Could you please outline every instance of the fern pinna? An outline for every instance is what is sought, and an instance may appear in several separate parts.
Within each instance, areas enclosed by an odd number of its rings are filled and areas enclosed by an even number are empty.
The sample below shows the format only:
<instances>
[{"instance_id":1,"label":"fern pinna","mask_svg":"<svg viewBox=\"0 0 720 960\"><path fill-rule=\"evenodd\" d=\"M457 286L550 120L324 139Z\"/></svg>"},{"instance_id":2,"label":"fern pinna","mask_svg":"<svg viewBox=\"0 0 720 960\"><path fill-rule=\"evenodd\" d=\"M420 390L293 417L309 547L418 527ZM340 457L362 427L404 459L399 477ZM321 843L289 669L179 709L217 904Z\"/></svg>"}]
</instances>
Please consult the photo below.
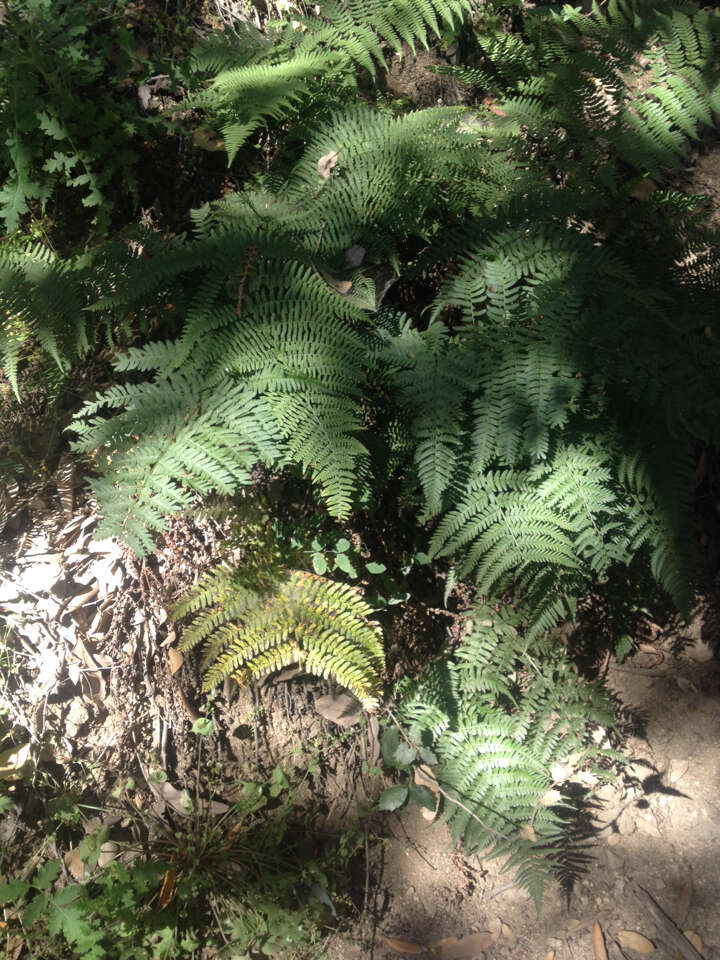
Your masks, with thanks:
<instances>
[{"instance_id":1,"label":"fern pinna","mask_svg":"<svg viewBox=\"0 0 720 960\"><path fill-rule=\"evenodd\" d=\"M372 610L357 588L303 571L286 571L279 568L258 570L243 562L236 565L224 564L205 576L170 612L176 620L192 613L195 617L184 630L180 646L184 651L204 643L204 660L207 668L204 689L209 690L230 675L243 686L292 663L298 664L308 673L331 679L347 688L368 711L377 708L384 660L380 627L371 620Z\"/></svg>"},{"instance_id":2,"label":"fern pinna","mask_svg":"<svg viewBox=\"0 0 720 960\"><path fill-rule=\"evenodd\" d=\"M555 878L570 880L578 857L571 840L573 796L611 777L610 766L618 758L605 739L613 717L612 703L600 688L576 676L560 644L548 638L528 652L527 638L518 630L519 620L508 607L500 614L486 606L477 606L468 613L468 633L453 658L431 663L417 681L402 680L398 688L400 720L415 740L426 743L425 756L433 759L432 772L446 796L442 798L440 822L448 822L453 842L461 843L467 852L507 858L503 866L533 897L538 907L548 883Z\"/></svg>"}]
</instances>

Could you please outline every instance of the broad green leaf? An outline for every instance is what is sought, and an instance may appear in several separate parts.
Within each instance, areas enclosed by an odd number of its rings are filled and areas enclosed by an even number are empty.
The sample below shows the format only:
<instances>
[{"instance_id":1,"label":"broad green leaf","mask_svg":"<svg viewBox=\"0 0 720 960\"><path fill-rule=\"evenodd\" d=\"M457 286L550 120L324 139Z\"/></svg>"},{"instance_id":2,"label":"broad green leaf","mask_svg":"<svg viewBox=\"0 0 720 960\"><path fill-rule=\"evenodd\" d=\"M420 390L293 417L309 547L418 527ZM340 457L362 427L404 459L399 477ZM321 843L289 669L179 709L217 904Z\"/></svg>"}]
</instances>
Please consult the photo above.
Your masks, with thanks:
<instances>
[{"instance_id":1,"label":"broad green leaf","mask_svg":"<svg viewBox=\"0 0 720 960\"><path fill-rule=\"evenodd\" d=\"M395 764L404 765L408 765L414 762L417 756L417 751L410 745L404 742L400 742L392 757Z\"/></svg>"},{"instance_id":2,"label":"broad green leaf","mask_svg":"<svg viewBox=\"0 0 720 960\"><path fill-rule=\"evenodd\" d=\"M214 732L214 724L212 719L204 717L200 717L193 722L192 732L203 737L211 736Z\"/></svg>"},{"instance_id":3,"label":"broad green leaf","mask_svg":"<svg viewBox=\"0 0 720 960\"><path fill-rule=\"evenodd\" d=\"M16 900L25 895L30 888L30 883L16 879L6 883L0 884L0 904L8 903Z\"/></svg>"},{"instance_id":4,"label":"broad green leaf","mask_svg":"<svg viewBox=\"0 0 720 960\"><path fill-rule=\"evenodd\" d=\"M314 553L312 559L313 568L316 574L322 576L327 572L328 566L325 556L321 553Z\"/></svg>"},{"instance_id":5,"label":"broad green leaf","mask_svg":"<svg viewBox=\"0 0 720 960\"><path fill-rule=\"evenodd\" d=\"M370 562L366 564L366 568L369 573L376 575L384 573L387 569L385 564L374 562Z\"/></svg>"},{"instance_id":6,"label":"broad green leaf","mask_svg":"<svg viewBox=\"0 0 720 960\"><path fill-rule=\"evenodd\" d=\"M45 911L47 907L49 899L47 895L43 893L39 893L29 903L23 914L22 922L25 927L31 927L40 917Z\"/></svg>"},{"instance_id":7,"label":"broad green leaf","mask_svg":"<svg viewBox=\"0 0 720 960\"><path fill-rule=\"evenodd\" d=\"M55 859L44 862L38 870L33 880L33 886L40 890L45 890L49 888L52 883L56 880L60 872L61 865L59 860Z\"/></svg>"},{"instance_id":8,"label":"broad green leaf","mask_svg":"<svg viewBox=\"0 0 720 960\"><path fill-rule=\"evenodd\" d=\"M431 790L425 786L416 784L409 787L410 798L412 801L432 811L436 810L436 799Z\"/></svg>"},{"instance_id":9,"label":"broad green leaf","mask_svg":"<svg viewBox=\"0 0 720 960\"><path fill-rule=\"evenodd\" d=\"M385 790L381 795L378 802L378 809L385 811L394 811L403 805L408 797L409 791L407 786L395 786Z\"/></svg>"},{"instance_id":10,"label":"broad green leaf","mask_svg":"<svg viewBox=\"0 0 720 960\"><path fill-rule=\"evenodd\" d=\"M358 575L356 570L346 553L341 553L336 556L336 566L351 577L357 577Z\"/></svg>"},{"instance_id":11,"label":"broad green leaf","mask_svg":"<svg viewBox=\"0 0 720 960\"><path fill-rule=\"evenodd\" d=\"M381 747L382 755L386 765L391 766L393 762L394 755L398 747L400 740L398 730L394 727L389 727L383 734L381 741Z\"/></svg>"}]
</instances>

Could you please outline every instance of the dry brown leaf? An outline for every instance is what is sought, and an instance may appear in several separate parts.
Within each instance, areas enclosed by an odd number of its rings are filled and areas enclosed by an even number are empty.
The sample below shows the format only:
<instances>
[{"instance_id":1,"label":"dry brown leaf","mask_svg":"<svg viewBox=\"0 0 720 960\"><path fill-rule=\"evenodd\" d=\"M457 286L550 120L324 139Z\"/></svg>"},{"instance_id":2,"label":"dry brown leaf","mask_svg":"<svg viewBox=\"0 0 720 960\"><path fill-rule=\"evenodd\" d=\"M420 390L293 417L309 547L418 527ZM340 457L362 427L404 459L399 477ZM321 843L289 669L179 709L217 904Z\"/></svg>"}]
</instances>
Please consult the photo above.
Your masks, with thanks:
<instances>
[{"instance_id":1,"label":"dry brown leaf","mask_svg":"<svg viewBox=\"0 0 720 960\"><path fill-rule=\"evenodd\" d=\"M384 936L384 939L389 948L395 952L406 955L420 955L425 952L425 948L415 943L409 942L399 938L395 938Z\"/></svg>"},{"instance_id":2,"label":"dry brown leaf","mask_svg":"<svg viewBox=\"0 0 720 960\"><path fill-rule=\"evenodd\" d=\"M16 781L22 779L25 774L29 770L31 755L31 743L29 742L19 747L12 747L4 751L0 752L0 780L7 781Z\"/></svg>"},{"instance_id":3,"label":"dry brown leaf","mask_svg":"<svg viewBox=\"0 0 720 960\"><path fill-rule=\"evenodd\" d=\"M580 771L571 777L571 782L580 784L587 787L595 786L598 782L598 777L593 774L589 771Z\"/></svg>"},{"instance_id":4,"label":"dry brown leaf","mask_svg":"<svg viewBox=\"0 0 720 960\"><path fill-rule=\"evenodd\" d=\"M545 955L544 960L555 960L555 952L556 951L552 950Z\"/></svg>"},{"instance_id":5,"label":"dry brown leaf","mask_svg":"<svg viewBox=\"0 0 720 960\"><path fill-rule=\"evenodd\" d=\"M555 789L550 789L540 798L539 803L543 806L552 806L562 801L563 797L561 792Z\"/></svg>"},{"instance_id":6,"label":"dry brown leaf","mask_svg":"<svg viewBox=\"0 0 720 960\"><path fill-rule=\"evenodd\" d=\"M322 278L335 290L342 295L347 295L352 288L352 282L348 280L337 280L330 275L322 271Z\"/></svg>"},{"instance_id":7,"label":"dry brown leaf","mask_svg":"<svg viewBox=\"0 0 720 960\"><path fill-rule=\"evenodd\" d=\"M653 180L649 178L643 178L630 190L630 196L639 200L646 200L654 193L657 188L657 186Z\"/></svg>"},{"instance_id":8,"label":"dry brown leaf","mask_svg":"<svg viewBox=\"0 0 720 960\"><path fill-rule=\"evenodd\" d=\"M431 951L438 960L463 960L487 950L493 943L493 935L488 931L482 931L458 938L454 937L447 938L431 945Z\"/></svg>"},{"instance_id":9,"label":"dry brown leaf","mask_svg":"<svg viewBox=\"0 0 720 960\"><path fill-rule=\"evenodd\" d=\"M119 856L120 850L118 844L113 841L106 841L101 846L98 858L98 867L102 868Z\"/></svg>"},{"instance_id":10,"label":"dry brown leaf","mask_svg":"<svg viewBox=\"0 0 720 960\"><path fill-rule=\"evenodd\" d=\"M328 179L330 176L339 159L339 153L335 150L331 150L330 152L319 159L317 163L317 168L318 172L324 179Z\"/></svg>"},{"instance_id":11,"label":"dry brown leaf","mask_svg":"<svg viewBox=\"0 0 720 960\"><path fill-rule=\"evenodd\" d=\"M562 761L553 764L550 769L550 775L553 781L558 783L567 780L574 772L574 766L568 761Z\"/></svg>"},{"instance_id":12,"label":"dry brown leaf","mask_svg":"<svg viewBox=\"0 0 720 960\"><path fill-rule=\"evenodd\" d=\"M698 953L702 954L703 946L702 940L699 935L695 931L691 930L687 930L683 932L685 937L697 951Z\"/></svg>"},{"instance_id":13,"label":"dry brown leaf","mask_svg":"<svg viewBox=\"0 0 720 960\"><path fill-rule=\"evenodd\" d=\"M677 905L673 913L673 919L678 927L683 928L687 920L692 902L694 890L692 874L689 874L678 899Z\"/></svg>"},{"instance_id":14,"label":"dry brown leaf","mask_svg":"<svg viewBox=\"0 0 720 960\"><path fill-rule=\"evenodd\" d=\"M175 889L176 873L175 869L171 868L164 875L158 897L157 908L161 910L165 908L172 898Z\"/></svg>"},{"instance_id":15,"label":"dry brown leaf","mask_svg":"<svg viewBox=\"0 0 720 960\"><path fill-rule=\"evenodd\" d=\"M631 931L622 930L618 932L617 937L620 944L623 949L629 949L645 955L652 953L655 949L654 944L647 938L641 934Z\"/></svg>"},{"instance_id":16,"label":"dry brown leaf","mask_svg":"<svg viewBox=\"0 0 720 960\"><path fill-rule=\"evenodd\" d=\"M536 835L534 829L532 825L528 823L521 827L518 834L519 838L528 840L532 842L536 842Z\"/></svg>"},{"instance_id":17,"label":"dry brown leaf","mask_svg":"<svg viewBox=\"0 0 720 960\"><path fill-rule=\"evenodd\" d=\"M501 935L506 941L512 945L515 945L517 942L517 938L513 930L508 924L503 922L501 926Z\"/></svg>"},{"instance_id":18,"label":"dry brown leaf","mask_svg":"<svg viewBox=\"0 0 720 960\"><path fill-rule=\"evenodd\" d=\"M608 960L608 957L605 945L603 933L599 924L596 920L594 923L592 935L592 943L594 956L595 960Z\"/></svg>"},{"instance_id":19,"label":"dry brown leaf","mask_svg":"<svg viewBox=\"0 0 720 960\"><path fill-rule=\"evenodd\" d=\"M200 149L211 152L217 152L225 150L225 146L224 141L211 132L201 127L192 130L192 140L194 145Z\"/></svg>"},{"instance_id":20,"label":"dry brown leaf","mask_svg":"<svg viewBox=\"0 0 720 960\"><path fill-rule=\"evenodd\" d=\"M168 665L170 674L173 675L181 668L184 662L183 655L177 648L171 647L167 650Z\"/></svg>"},{"instance_id":21,"label":"dry brown leaf","mask_svg":"<svg viewBox=\"0 0 720 960\"><path fill-rule=\"evenodd\" d=\"M355 697L344 693L340 693L336 695L331 694L315 698L314 703L315 710L326 720L346 729L360 722L363 712L361 706Z\"/></svg>"},{"instance_id":22,"label":"dry brown leaf","mask_svg":"<svg viewBox=\"0 0 720 960\"><path fill-rule=\"evenodd\" d=\"M79 882L83 881L85 877L86 865L81 858L79 848L75 847L68 850L64 855L63 860L73 879Z\"/></svg>"}]
</instances>

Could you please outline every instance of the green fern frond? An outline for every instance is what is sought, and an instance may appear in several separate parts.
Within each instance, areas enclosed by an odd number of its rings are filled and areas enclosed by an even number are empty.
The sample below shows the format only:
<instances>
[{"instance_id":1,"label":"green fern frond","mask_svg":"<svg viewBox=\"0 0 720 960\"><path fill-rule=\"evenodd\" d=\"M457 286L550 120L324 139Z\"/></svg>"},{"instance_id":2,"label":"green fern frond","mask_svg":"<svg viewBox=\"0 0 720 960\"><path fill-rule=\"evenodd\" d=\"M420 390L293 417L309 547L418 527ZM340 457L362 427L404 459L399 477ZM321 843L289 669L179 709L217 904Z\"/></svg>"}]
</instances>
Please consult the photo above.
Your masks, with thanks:
<instances>
[{"instance_id":1,"label":"green fern frond","mask_svg":"<svg viewBox=\"0 0 720 960\"><path fill-rule=\"evenodd\" d=\"M578 678L560 646L546 639L529 654L527 639L519 628L520 619L508 609L500 616L488 606L477 606L468 615L470 631L453 659L443 664L444 682L438 683L438 665L431 665L416 682L403 681L398 691L401 722L422 729L430 738L439 763L432 769L449 800L444 800L440 819L448 823L453 841L461 843L466 851L508 857L504 867L531 893L538 907L547 884L561 869L561 850L568 841L566 825L558 813L558 807L572 808L571 796L556 779L555 765L574 757L568 776L582 768L602 777L598 764L604 753L592 742L593 725L612 726L612 707L602 689ZM550 789L560 787L562 798L549 794Z\"/></svg>"},{"instance_id":2,"label":"green fern frond","mask_svg":"<svg viewBox=\"0 0 720 960\"><path fill-rule=\"evenodd\" d=\"M224 565L207 575L186 597L173 607L171 614L176 620L190 613L197 614L182 635L181 648L187 650L201 643L205 643L205 661L209 665L203 689L209 690L230 675L243 684L293 663L298 663L309 673L334 680L352 692L367 710L377 706L384 660L380 627L370 619L372 612L359 589L302 571L283 571L279 568L255 571L244 562L237 566Z\"/></svg>"}]
</instances>

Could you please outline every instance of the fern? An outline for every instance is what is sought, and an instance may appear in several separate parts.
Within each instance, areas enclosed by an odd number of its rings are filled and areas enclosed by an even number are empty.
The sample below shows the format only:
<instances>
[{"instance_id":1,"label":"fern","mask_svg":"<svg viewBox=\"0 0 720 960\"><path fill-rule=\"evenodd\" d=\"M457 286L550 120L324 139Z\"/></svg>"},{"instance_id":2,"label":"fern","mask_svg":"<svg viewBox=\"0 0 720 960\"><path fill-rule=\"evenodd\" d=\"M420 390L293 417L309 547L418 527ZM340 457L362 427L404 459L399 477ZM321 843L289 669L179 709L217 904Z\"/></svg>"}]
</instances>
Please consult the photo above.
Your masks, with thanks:
<instances>
[{"instance_id":1,"label":"fern","mask_svg":"<svg viewBox=\"0 0 720 960\"><path fill-rule=\"evenodd\" d=\"M222 53L216 40L196 54L195 65L216 72L208 86L188 100L188 106L204 109L222 132L228 154L228 163L232 163L238 151L254 131L266 121L284 119L296 107L309 100L323 77L344 76L351 84L353 67L360 66L374 75L378 65L385 65L386 48L400 54L405 44L414 52L417 43L427 46L428 36L439 36L442 28L459 24L472 8L471 0L366 0L341 3L336 0L322 0L305 11L296 10L277 31L273 43L265 44L251 36L246 53L238 55L231 51Z\"/></svg>"},{"instance_id":2,"label":"fern","mask_svg":"<svg viewBox=\"0 0 720 960\"><path fill-rule=\"evenodd\" d=\"M181 648L187 650L201 643L205 646L205 662L208 667L204 689L209 690L230 675L243 685L292 663L299 663L307 673L331 678L351 691L367 710L377 707L384 659L380 628L369 619L372 612L359 590L303 571L284 571L276 566L257 567L245 562L237 566L224 565L207 575L170 612L175 619L191 613L197 614L182 635Z\"/></svg>"},{"instance_id":3,"label":"fern","mask_svg":"<svg viewBox=\"0 0 720 960\"><path fill-rule=\"evenodd\" d=\"M362 480L370 471L368 449L363 440L363 385L372 354L369 338L375 301L374 284L344 266L345 250L354 242L367 242L374 259L383 259L420 229L428 211L438 206L438 186L454 187L459 167L475 168L479 160L466 150L470 137L456 130L458 111L441 109L394 120L357 110L342 116L314 140L278 198L263 187L237 195L197 219L197 240L159 252L151 242L142 256L122 254L107 269L109 277L93 309L129 315L156 292L171 289L173 303L185 303L184 331L178 341L135 348L118 359L118 371L156 371L153 382L115 388L82 408L76 421L76 448L92 454L106 477L93 485L107 520L103 530L116 529L142 554L151 550L151 538L141 532L143 524L157 530L162 509L180 510L192 492L205 492L214 474L225 491L246 482L254 462L275 466L290 462L309 473L333 515L347 517ZM326 180L318 172L318 161L331 143L341 148L337 164ZM434 182L420 184L423 163L438 158ZM440 134L457 142L461 156L447 156ZM459 185L456 203L464 204L465 185ZM111 407L121 411L107 421Z\"/></svg>"},{"instance_id":4,"label":"fern","mask_svg":"<svg viewBox=\"0 0 720 960\"><path fill-rule=\"evenodd\" d=\"M499 615L489 607L478 606L468 613L470 629L452 661L430 666L417 681L402 681L398 689L401 721L424 733L439 761L432 769L448 799L442 803L440 821L448 822L453 841L461 843L467 852L506 857L503 869L515 873L515 879L531 893L538 907L549 881L563 872L564 848L569 843L567 820L559 811L573 807L568 781L593 784L606 776L607 761L615 755L597 746L592 730L613 726L610 700L597 686L577 679L559 646L548 639L530 656L517 619L509 609Z\"/></svg>"},{"instance_id":5,"label":"fern","mask_svg":"<svg viewBox=\"0 0 720 960\"><path fill-rule=\"evenodd\" d=\"M80 274L71 262L61 262L46 248L40 244L7 246L0 252L0 363L15 393L19 398L18 367L23 352L38 343L62 371L68 370L71 361L88 349L92 330L83 311L85 294Z\"/></svg>"}]
</instances>

